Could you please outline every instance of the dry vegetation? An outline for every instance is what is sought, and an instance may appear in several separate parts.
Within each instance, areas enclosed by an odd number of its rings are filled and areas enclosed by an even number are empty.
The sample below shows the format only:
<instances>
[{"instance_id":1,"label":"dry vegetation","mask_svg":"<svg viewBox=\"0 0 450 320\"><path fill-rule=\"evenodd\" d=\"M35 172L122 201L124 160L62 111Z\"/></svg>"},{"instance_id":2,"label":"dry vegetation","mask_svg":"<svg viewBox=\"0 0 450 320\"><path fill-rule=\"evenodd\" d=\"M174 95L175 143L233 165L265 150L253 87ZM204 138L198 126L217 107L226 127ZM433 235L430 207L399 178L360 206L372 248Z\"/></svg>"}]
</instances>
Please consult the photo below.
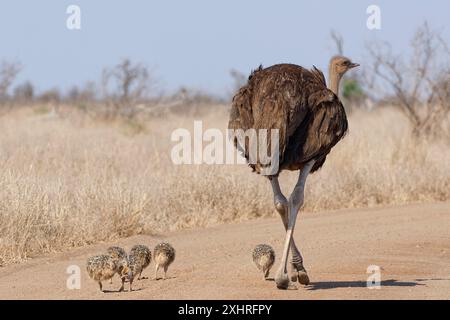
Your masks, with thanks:
<instances>
[{"instance_id":1,"label":"dry vegetation","mask_svg":"<svg viewBox=\"0 0 450 320\"><path fill-rule=\"evenodd\" d=\"M170 135L173 129L181 127L192 128L194 119L202 119L205 127L226 128L227 111L225 106L208 106L209 112L197 117L171 114L141 122L134 120L117 120L113 123L89 119L81 112L62 113L62 117L36 112L39 108L24 108L0 117L0 246L0 265L19 261L38 254L141 233L151 233L275 215L268 182L245 166L217 165L173 165L170 159L170 151L174 143L170 142ZM332 152L325 166L308 180L305 215L318 210L398 204L420 201L448 200L450 196L450 145L447 139L429 139L412 135L406 117L393 109L381 108L373 112L356 112L350 115L350 133ZM295 173L282 173L282 185L293 186Z\"/></svg>"},{"instance_id":2,"label":"dry vegetation","mask_svg":"<svg viewBox=\"0 0 450 320\"><path fill-rule=\"evenodd\" d=\"M13 85L22 67L18 62L4 61L0 63L0 250L0 265L17 262L38 254L141 233L153 233L275 215L269 183L244 165L174 165L170 159L172 130L182 127L192 129L194 120L203 120L204 126L225 129L228 117L227 107L222 100L205 93L183 88L171 95L155 92L157 80L145 65L125 59L116 65L104 69L100 83L90 82L62 94L57 87L37 94L31 82ZM425 24L419 27L412 40L410 53L395 54L388 43L379 43L368 49L369 56L361 62L364 66L343 84L344 102L349 112L350 131L347 137L334 148L323 168L308 179L305 212L356 207L401 204L419 201L444 201L450 199L450 46L439 33ZM297 173L284 172L281 177L282 187L292 187ZM245 81L246 75L232 69L235 90ZM343 38L332 32L338 53L343 53Z\"/></svg>"}]
</instances>

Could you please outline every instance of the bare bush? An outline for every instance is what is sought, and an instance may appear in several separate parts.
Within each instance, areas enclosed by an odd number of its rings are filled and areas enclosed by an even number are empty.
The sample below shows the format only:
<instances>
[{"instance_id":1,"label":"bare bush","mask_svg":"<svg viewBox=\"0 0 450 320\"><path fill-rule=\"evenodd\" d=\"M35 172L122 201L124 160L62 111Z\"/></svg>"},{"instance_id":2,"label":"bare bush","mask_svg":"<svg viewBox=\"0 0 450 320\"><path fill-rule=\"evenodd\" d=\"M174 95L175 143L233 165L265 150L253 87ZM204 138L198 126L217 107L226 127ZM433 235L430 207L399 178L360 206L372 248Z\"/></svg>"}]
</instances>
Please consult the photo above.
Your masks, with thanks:
<instances>
[{"instance_id":1,"label":"bare bush","mask_svg":"<svg viewBox=\"0 0 450 320\"><path fill-rule=\"evenodd\" d=\"M205 226L277 215L270 196L270 184L261 182L261 177L251 173L246 165L174 165L171 160L171 150L174 144L169 138L175 128L186 128L192 132L195 116L169 114L165 119L150 119L145 123L146 129L139 134L130 135L130 126L122 121L109 122L90 120L78 122L75 113L54 121L44 121L33 112L27 115L24 109L1 118L0 153L0 258L5 264L19 261L39 254L142 233L157 233L180 229ZM409 122L396 110L384 108L371 113L356 111L349 116L351 130L348 135L330 155L326 165L308 180L306 212L344 208L402 204L414 202L450 200L450 150L448 142L433 139L416 141L409 135ZM227 128L227 107L210 106L211 113L203 115L204 128ZM284 186L294 185L298 177L295 172L283 172L280 178Z\"/></svg>"},{"instance_id":2,"label":"bare bush","mask_svg":"<svg viewBox=\"0 0 450 320\"><path fill-rule=\"evenodd\" d=\"M21 66L18 62L14 62L2 61L0 68L0 102L4 102L8 100L9 96L8 95L9 90L12 84L21 70Z\"/></svg>"},{"instance_id":3,"label":"bare bush","mask_svg":"<svg viewBox=\"0 0 450 320\"><path fill-rule=\"evenodd\" d=\"M426 22L416 31L410 45L411 53L409 57L404 54L394 54L389 43L375 43L367 47L372 61L370 70L371 76L366 82L373 91L386 94L392 91L396 98L395 105L404 113L411 123L415 135L427 134L442 135L442 125L441 121L447 117L450 111L450 105L448 97L448 76L450 72L450 56L446 42L442 38L439 32L431 30Z\"/></svg>"},{"instance_id":4,"label":"bare bush","mask_svg":"<svg viewBox=\"0 0 450 320\"><path fill-rule=\"evenodd\" d=\"M243 86L247 83L248 76L247 76L241 72L235 69L231 69L230 72L230 76L232 77L233 81L231 96L231 97Z\"/></svg>"},{"instance_id":5,"label":"bare bush","mask_svg":"<svg viewBox=\"0 0 450 320\"><path fill-rule=\"evenodd\" d=\"M54 104L58 104L61 100L61 96L60 92L58 88L54 88L47 90L40 94L38 98L40 102L45 103Z\"/></svg>"},{"instance_id":6,"label":"bare bush","mask_svg":"<svg viewBox=\"0 0 450 320\"><path fill-rule=\"evenodd\" d=\"M33 84L29 81L27 81L15 87L14 90L13 98L15 103L22 104L28 104L33 101L34 95L34 88Z\"/></svg>"},{"instance_id":7,"label":"bare bush","mask_svg":"<svg viewBox=\"0 0 450 320\"><path fill-rule=\"evenodd\" d=\"M151 76L147 68L143 65L139 63L134 64L128 59L124 59L113 68L105 68L102 75L103 98L109 104L111 115L114 117L118 115L125 115L128 117L132 117L137 111L136 105L144 100L149 94L154 85L155 81Z\"/></svg>"},{"instance_id":8,"label":"bare bush","mask_svg":"<svg viewBox=\"0 0 450 320\"><path fill-rule=\"evenodd\" d=\"M212 110L219 110L223 105L224 99L204 91L197 89L182 86L172 94L168 95L169 94L158 96L157 98L152 100L151 106L143 110L148 115L152 118L159 117L164 117L175 114L189 116L201 116L205 114L209 114Z\"/></svg>"},{"instance_id":9,"label":"bare bush","mask_svg":"<svg viewBox=\"0 0 450 320\"><path fill-rule=\"evenodd\" d=\"M76 86L72 86L68 91L65 97L65 102L72 106L74 106L78 109L90 113L95 112L94 108L96 107L96 103L98 99L96 92L96 86L95 82L87 81L83 87Z\"/></svg>"},{"instance_id":10,"label":"bare bush","mask_svg":"<svg viewBox=\"0 0 450 320\"><path fill-rule=\"evenodd\" d=\"M331 30L330 34L332 41L334 44L336 48L336 54L339 55L343 55L344 53L344 40L341 34L340 34L334 30Z\"/></svg>"}]
</instances>

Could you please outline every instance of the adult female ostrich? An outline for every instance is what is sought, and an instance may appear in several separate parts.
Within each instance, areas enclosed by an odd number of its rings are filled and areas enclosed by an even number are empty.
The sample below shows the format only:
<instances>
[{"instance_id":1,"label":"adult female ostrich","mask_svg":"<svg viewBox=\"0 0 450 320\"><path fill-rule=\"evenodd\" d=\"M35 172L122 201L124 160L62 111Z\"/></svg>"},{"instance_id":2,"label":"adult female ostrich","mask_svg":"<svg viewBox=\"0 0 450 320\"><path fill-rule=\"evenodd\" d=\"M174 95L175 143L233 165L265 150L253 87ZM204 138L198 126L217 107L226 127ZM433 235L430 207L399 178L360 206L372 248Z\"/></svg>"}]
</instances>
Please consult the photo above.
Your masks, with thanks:
<instances>
[{"instance_id":1,"label":"adult female ostrich","mask_svg":"<svg viewBox=\"0 0 450 320\"><path fill-rule=\"evenodd\" d=\"M287 258L291 247L293 273L291 279L305 285L310 282L303 264L303 258L292 237L298 212L304 201L304 189L307 176L321 167L331 149L346 133L348 124L344 108L338 97L339 82L346 71L359 65L342 56L336 56L330 60L328 89L323 73L315 67L311 70L292 64L279 64L263 69L262 65L250 75L247 83L234 95L228 128L233 130L264 129L268 130L277 129L279 134L278 149L279 155L277 172L268 176L273 190L275 207L281 216L286 232L284 247L280 265L275 277L277 287L281 289L295 287L289 280L287 269ZM281 192L277 176L283 170L300 170L299 178L288 200ZM234 143L238 150L244 150L244 155L249 161L249 154L245 143L234 136ZM250 165L258 174L266 165L258 162ZM267 146L271 143L268 139Z\"/></svg>"}]
</instances>

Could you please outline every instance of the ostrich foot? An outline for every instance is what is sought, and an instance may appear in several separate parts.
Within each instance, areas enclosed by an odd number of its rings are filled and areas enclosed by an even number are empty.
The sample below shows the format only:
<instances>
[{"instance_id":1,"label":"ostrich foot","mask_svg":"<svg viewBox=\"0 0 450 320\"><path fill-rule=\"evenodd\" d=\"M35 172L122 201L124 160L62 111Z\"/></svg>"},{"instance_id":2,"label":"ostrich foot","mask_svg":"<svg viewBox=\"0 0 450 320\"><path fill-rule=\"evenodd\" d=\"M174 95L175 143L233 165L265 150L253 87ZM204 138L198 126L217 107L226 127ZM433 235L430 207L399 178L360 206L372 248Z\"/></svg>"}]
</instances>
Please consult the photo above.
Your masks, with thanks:
<instances>
[{"instance_id":1,"label":"ostrich foot","mask_svg":"<svg viewBox=\"0 0 450 320\"><path fill-rule=\"evenodd\" d=\"M289 272L291 275L291 281L295 282L298 280L299 283L303 285L308 285L310 282L306 269L302 266L304 265L296 265L292 263L291 265L290 272Z\"/></svg>"},{"instance_id":2,"label":"ostrich foot","mask_svg":"<svg viewBox=\"0 0 450 320\"><path fill-rule=\"evenodd\" d=\"M275 281L278 289L288 290L287 289L291 290L295 290L298 288L291 282L287 273L280 272L276 274Z\"/></svg>"},{"instance_id":3,"label":"ostrich foot","mask_svg":"<svg viewBox=\"0 0 450 320\"><path fill-rule=\"evenodd\" d=\"M310 282L309 278L306 272L306 270L301 270L299 271L298 272L298 282L303 285L308 285Z\"/></svg>"},{"instance_id":4,"label":"ostrich foot","mask_svg":"<svg viewBox=\"0 0 450 320\"><path fill-rule=\"evenodd\" d=\"M296 282L298 278L298 275L297 270L294 265L293 263L289 263L288 266L288 273L292 282Z\"/></svg>"}]
</instances>

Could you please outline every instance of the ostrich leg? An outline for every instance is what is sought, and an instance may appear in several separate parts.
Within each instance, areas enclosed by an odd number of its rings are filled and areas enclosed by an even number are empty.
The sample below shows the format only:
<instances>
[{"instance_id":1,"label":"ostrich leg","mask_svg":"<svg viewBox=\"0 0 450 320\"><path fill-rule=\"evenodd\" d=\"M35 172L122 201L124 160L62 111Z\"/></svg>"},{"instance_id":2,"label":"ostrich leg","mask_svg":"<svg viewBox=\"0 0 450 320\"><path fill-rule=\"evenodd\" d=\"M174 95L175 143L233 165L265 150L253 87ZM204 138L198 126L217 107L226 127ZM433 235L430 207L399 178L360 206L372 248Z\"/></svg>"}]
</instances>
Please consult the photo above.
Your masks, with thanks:
<instances>
[{"instance_id":1,"label":"ostrich leg","mask_svg":"<svg viewBox=\"0 0 450 320\"><path fill-rule=\"evenodd\" d=\"M295 286L289 282L289 278L287 272L287 260L295 226L295 224L298 212L304 201L304 191L306 179L314 164L314 159L313 161L308 162L300 172L298 181L295 186L293 191L290 196L288 202L288 226L286 232L284 247L283 251L280 265L276 275L275 280L277 287L281 289L295 288Z\"/></svg>"},{"instance_id":2,"label":"ostrich leg","mask_svg":"<svg viewBox=\"0 0 450 320\"><path fill-rule=\"evenodd\" d=\"M300 284L304 284L305 285L309 284L309 279L306 271L303 265L303 259L300 251L297 247L295 243L294 239L292 239L290 248L292 256L292 260L290 264L292 270L289 272L291 275L291 280L295 282L298 278ZM281 217L284 226L286 231L288 227L288 201L282 193L279 184L278 177L271 177L271 183L274 195L274 201L275 207Z\"/></svg>"}]
</instances>

